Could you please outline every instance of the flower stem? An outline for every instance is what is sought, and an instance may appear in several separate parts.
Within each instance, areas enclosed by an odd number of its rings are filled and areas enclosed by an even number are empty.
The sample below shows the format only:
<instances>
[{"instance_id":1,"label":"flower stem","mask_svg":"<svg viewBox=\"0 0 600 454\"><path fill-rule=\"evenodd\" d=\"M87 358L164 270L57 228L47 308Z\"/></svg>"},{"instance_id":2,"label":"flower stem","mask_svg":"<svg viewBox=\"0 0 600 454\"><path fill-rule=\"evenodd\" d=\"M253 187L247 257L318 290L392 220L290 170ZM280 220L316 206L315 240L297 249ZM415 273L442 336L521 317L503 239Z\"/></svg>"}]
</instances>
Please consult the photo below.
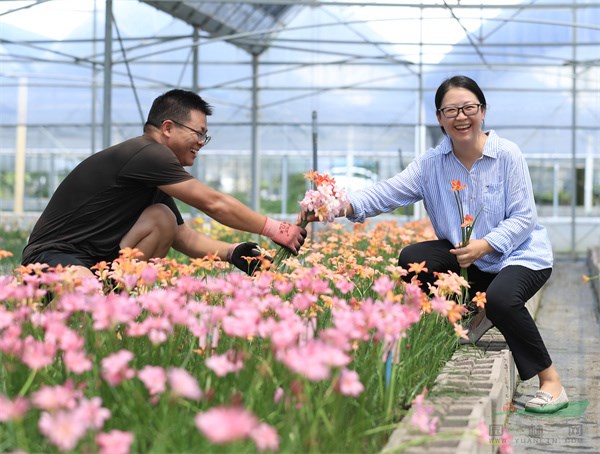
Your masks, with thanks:
<instances>
[{"instance_id":1,"label":"flower stem","mask_svg":"<svg viewBox=\"0 0 600 454\"><path fill-rule=\"evenodd\" d=\"M18 394L21 398L22 397L26 394L30 387L37 373L37 369L32 369L25 383L21 389Z\"/></svg>"}]
</instances>

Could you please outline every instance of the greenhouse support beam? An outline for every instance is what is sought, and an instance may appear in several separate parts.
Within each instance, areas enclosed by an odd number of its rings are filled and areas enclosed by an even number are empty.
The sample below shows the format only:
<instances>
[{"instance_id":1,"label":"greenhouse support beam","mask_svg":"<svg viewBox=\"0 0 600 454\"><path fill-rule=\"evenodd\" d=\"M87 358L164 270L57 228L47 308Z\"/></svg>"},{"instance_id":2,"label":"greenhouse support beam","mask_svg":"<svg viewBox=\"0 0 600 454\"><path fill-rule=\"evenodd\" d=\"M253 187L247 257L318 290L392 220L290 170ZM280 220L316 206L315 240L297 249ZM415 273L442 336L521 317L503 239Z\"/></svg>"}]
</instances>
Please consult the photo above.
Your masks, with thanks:
<instances>
[{"instance_id":1,"label":"greenhouse support beam","mask_svg":"<svg viewBox=\"0 0 600 454\"><path fill-rule=\"evenodd\" d=\"M320 1L316 4L314 0L295 0L293 5L303 5L313 7L317 6L321 7L326 6L350 6L363 7L367 6L380 7L422 8L427 9L439 9L444 7L438 3L427 4L421 3L400 3L392 1ZM520 9L524 6L519 3L514 4L500 3L484 3L483 1L479 3L462 4L452 5L456 9L472 9L476 10L495 9ZM593 3L574 5L571 3L548 3L544 4L532 3L527 5L527 9L554 9L589 8L600 7L600 3ZM250 4L273 5L288 5L290 0L245 0L244 3ZM213 3L230 3L239 4L240 0L213 0Z\"/></svg>"},{"instance_id":2,"label":"greenhouse support beam","mask_svg":"<svg viewBox=\"0 0 600 454\"><path fill-rule=\"evenodd\" d=\"M15 168L14 199L13 212L17 214L22 214L24 210L25 167L26 155L27 113L27 79L21 77L19 86L17 102L18 102L17 111L18 121L16 133Z\"/></svg>"},{"instance_id":3,"label":"greenhouse support beam","mask_svg":"<svg viewBox=\"0 0 600 454\"><path fill-rule=\"evenodd\" d=\"M593 136L587 136L586 153L584 169L584 211L586 215L591 216L593 209L593 200L594 196L593 192L594 172L594 143Z\"/></svg>"},{"instance_id":4,"label":"greenhouse support beam","mask_svg":"<svg viewBox=\"0 0 600 454\"><path fill-rule=\"evenodd\" d=\"M251 206L254 211L259 211L260 207L259 187L260 177L260 171L258 151L258 78L259 54L252 54L252 81L251 104L251 191Z\"/></svg>"},{"instance_id":5,"label":"greenhouse support beam","mask_svg":"<svg viewBox=\"0 0 600 454\"><path fill-rule=\"evenodd\" d=\"M572 99L571 137L572 142L571 146L572 158L571 167L572 185L571 210L571 257L575 260L577 256L576 247L576 219L577 215L576 211L577 195L577 169L576 165L577 139L577 54L577 29L573 27L572 32L572 90L571 95ZM577 11L574 7L572 10L573 22L577 21Z\"/></svg>"},{"instance_id":6,"label":"greenhouse support beam","mask_svg":"<svg viewBox=\"0 0 600 454\"><path fill-rule=\"evenodd\" d=\"M192 52L192 74L191 87L193 92L198 94L200 90L199 85L199 43L200 35L198 27L194 27L192 37L193 41ZM192 168L192 175L198 180L200 180L200 161L195 158ZM194 218L198 216L199 212L195 207L191 207L191 214ZM201 181L205 180L203 177Z\"/></svg>"},{"instance_id":7,"label":"greenhouse support beam","mask_svg":"<svg viewBox=\"0 0 600 454\"><path fill-rule=\"evenodd\" d=\"M105 27L104 69L103 111L103 123L102 148L108 148L111 144L111 129L112 91L112 0L106 0Z\"/></svg>"}]
</instances>

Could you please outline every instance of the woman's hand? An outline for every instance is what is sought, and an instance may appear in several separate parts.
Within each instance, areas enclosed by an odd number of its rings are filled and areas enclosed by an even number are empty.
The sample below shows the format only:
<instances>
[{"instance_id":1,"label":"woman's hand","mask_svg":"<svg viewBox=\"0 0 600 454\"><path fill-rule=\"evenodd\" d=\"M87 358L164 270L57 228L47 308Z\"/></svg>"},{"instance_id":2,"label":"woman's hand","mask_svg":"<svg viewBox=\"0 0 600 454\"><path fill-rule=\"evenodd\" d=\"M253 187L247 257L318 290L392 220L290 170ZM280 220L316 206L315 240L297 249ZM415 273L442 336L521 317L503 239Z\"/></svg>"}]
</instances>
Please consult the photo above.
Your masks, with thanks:
<instances>
[{"instance_id":1,"label":"woman's hand","mask_svg":"<svg viewBox=\"0 0 600 454\"><path fill-rule=\"evenodd\" d=\"M493 249L487 241L483 239L476 239L474 240L470 240L468 244L464 247L457 246L455 249L450 249L450 253L454 254L457 258L460 268L467 268L477 260L487 254L493 251Z\"/></svg>"}]
</instances>

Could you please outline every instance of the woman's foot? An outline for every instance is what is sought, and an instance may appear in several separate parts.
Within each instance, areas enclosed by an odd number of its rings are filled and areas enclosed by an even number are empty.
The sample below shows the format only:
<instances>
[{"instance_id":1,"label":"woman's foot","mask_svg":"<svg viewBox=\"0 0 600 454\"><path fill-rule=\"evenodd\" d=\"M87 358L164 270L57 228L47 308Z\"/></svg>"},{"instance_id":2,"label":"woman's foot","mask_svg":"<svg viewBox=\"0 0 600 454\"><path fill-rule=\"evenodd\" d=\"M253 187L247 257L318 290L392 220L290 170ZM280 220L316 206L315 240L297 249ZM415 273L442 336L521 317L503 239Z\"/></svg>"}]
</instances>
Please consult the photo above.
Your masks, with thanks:
<instances>
[{"instance_id":1,"label":"woman's foot","mask_svg":"<svg viewBox=\"0 0 600 454\"><path fill-rule=\"evenodd\" d=\"M568 398L563 387L556 397L549 393L541 390L536 393L535 397L528 401L525 406L525 411L534 413L547 414L554 413L568 406Z\"/></svg>"},{"instance_id":2,"label":"woman's foot","mask_svg":"<svg viewBox=\"0 0 600 454\"><path fill-rule=\"evenodd\" d=\"M552 363L550 366L538 373L539 385L539 390L547 393L551 394L553 398L557 398L560 394L563 389L559 373L558 372Z\"/></svg>"},{"instance_id":3,"label":"woman's foot","mask_svg":"<svg viewBox=\"0 0 600 454\"><path fill-rule=\"evenodd\" d=\"M568 398L564 389L561 383L560 377L553 364L539 373L538 376L540 383L540 387L534 398L528 401L525 406L526 411L537 413L553 413L568 406Z\"/></svg>"}]
</instances>

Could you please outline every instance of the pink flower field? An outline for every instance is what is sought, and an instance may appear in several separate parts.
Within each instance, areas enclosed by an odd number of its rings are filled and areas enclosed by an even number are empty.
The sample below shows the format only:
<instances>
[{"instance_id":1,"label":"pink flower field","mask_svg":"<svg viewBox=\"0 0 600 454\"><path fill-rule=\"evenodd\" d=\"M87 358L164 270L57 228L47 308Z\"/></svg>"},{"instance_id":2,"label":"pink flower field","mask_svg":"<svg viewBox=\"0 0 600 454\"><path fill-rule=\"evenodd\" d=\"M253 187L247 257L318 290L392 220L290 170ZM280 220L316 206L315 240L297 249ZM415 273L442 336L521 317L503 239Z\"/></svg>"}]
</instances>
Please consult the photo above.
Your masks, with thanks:
<instances>
[{"instance_id":1,"label":"pink flower field","mask_svg":"<svg viewBox=\"0 0 600 454\"><path fill-rule=\"evenodd\" d=\"M125 250L113 264L99 263L96 268L97 279L79 280L63 269L46 270L43 265L16 268L12 274L0 276L0 452L83 452L87 453L170 452L373 452L380 448L413 401L421 405L423 389L431 386L439 369L457 347L457 336L465 334L457 323L466 309L454 302L461 289L460 275L441 275L433 295L424 295L416 283L404 284L399 278L408 271L395 266L401 245L433 237L429 225L423 222L400 227L394 223L381 223L372 227L358 226L350 232L335 223L302 249L300 256L285 260L285 273L272 268L250 278L215 259L180 261L173 259L137 261L135 251ZM415 424L427 433L435 433L435 423L427 409L419 411Z\"/></svg>"}]
</instances>

